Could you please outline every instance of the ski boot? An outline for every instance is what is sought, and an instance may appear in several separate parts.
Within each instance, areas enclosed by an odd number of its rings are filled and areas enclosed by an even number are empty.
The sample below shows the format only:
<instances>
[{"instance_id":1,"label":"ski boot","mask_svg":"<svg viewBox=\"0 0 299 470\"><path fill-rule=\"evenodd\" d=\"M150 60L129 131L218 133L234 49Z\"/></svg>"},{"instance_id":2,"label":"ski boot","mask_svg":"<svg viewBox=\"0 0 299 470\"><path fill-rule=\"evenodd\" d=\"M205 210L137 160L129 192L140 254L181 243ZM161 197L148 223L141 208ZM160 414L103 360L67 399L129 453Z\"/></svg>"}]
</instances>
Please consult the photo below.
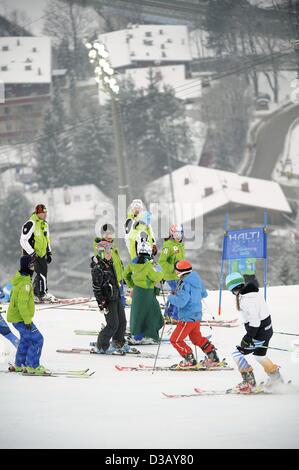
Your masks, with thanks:
<instances>
[{"instance_id":1,"label":"ski boot","mask_svg":"<svg viewBox=\"0 0 299 470\"><path fill-rule=\"evenodd\" d=\"M236 393L245 394L249 394L254 392L256 388L256 382L252 369L249 369L249 370L241 372L241 373L243 380L242 382L233 388L233 392Z\"/></svg>"},{"instance_id":2,"label":"ski boot","mask_svg":"<svg viewBox=\"0 0 299 470\"><path fill-rule=\"evenodd\" d=\"M23 366L18 366L11 364L9 364L8 371L11 372L15 372L19 373L25 371L25 367Z\"/></svg>"},{"instance_id":3,"label":"ski boot","mask_svg":"<svg viewBox=\"0 0 299 470\"><path fill-rule=\"evenodd\" d=\"M268 379L265 385L266 388L272 388L277 385L285 382L283 380L279 371L279 367L278 365L275 371L271 373L268 373Z\"/></svg>"},{"instance_id":4,"label":"ski boot","mask_svg":"<svg viewBox=\"0 0 299 470\"><path fill-rule=\"evenodd\" d=\"M109 349L104 350L103 348L98 348L97 346L91 349L91 353L97 354L116 355L125 355L125 352L124 352L112 345L111 345L107 348Z\"/></svg>"},{"instance_id":5,"label":"ski boot","mask_svg":"<svg viewBox=\"0 0 299 470\"><path fill-rule=\"evenodd\" d=\"M204 367L213 367L222 366L226 364L222 361L220 361L215 348L214 347L211 351L206 353L207 358L201 361L200 360L200 365Z\"/></svg>"},{"instance_id":6,"label":"ski boot","mask_svg":"<svg viewBox=\"0 0 299 470\"><path fill-rule=\"evenodd\" d=\"M186 370L191 369L195 369L197 365L197 362L192 353L185 355L183 360L178 364L175 364L169 367L172 369L182 369Z\"/></svg>"},{"instance_id":7,"label":"ski boot","mask_svg":"<svg viewBox=\"0 0 299 470\"><path fill-rule=\"evenodd\" d=\"M23 372L23 373L27 373L33 375L50 375L51 373L51 371L50 370L45 368L44 366L40 365L40 366L33 368L35 367L26 366L26 367Z\"/></svg>"}]
</instances>

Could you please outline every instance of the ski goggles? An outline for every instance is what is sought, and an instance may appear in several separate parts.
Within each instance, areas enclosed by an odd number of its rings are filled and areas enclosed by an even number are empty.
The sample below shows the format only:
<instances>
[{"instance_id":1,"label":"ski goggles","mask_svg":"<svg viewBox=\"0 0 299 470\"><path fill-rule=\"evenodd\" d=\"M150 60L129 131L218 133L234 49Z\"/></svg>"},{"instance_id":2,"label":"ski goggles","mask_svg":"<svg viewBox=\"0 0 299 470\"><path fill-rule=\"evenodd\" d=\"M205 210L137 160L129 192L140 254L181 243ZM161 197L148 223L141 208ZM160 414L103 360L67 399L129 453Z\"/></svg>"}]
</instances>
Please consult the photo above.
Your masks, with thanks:
<instances>
[{"instance_id":1,"label":"ski goggles","mask_svg":"<svg viewBox=\"0 0 299 470\"><path fill-rule=\"evenodd\" d=\"M96 246L97 252L97 253L102 252L105 254L106 253L110 253L112 249L112 243L109 242L104 240L99 241Z\"/></svg>"}]
</instances>

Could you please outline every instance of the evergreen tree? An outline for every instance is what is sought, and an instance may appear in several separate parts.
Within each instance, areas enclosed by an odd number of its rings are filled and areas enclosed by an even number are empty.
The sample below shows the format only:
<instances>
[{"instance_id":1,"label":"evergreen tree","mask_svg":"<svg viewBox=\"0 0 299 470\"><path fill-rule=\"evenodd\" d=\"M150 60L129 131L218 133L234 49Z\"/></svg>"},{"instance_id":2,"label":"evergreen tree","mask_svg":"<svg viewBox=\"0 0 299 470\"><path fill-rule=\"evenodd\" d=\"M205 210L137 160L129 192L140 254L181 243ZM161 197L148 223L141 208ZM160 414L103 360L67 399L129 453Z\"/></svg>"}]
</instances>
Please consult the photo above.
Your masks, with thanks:
<instances>
[{"instance_id":1,"label":"evergreen tree","mask_svg":"<svg viewBox=\"0 0 299 470\"><path fill-rule=\"evenodd\" d=\"M194 152L190 136L190 132L186 123L184 106L175 96L174 92L170 87L166 87L161 91L150 73L148 88L144 90L135 88L132 82L124 83L121 87L122 124L124 129L125 144L127 150L130 174L136 190L142 192L144 185L166 173L168 169L168 156L172 159L173 165L182 154L187 155Z\"/></svg>"},{"instance_id":2,"label":"evergreen tree","mask_svg":"<svg viewBox=\"0 0 299 470\"><path fill-rule=\"evenodd\" d=\"M94 184L107 194L112 197L115 193L117 186L117 176L113 145L112 132L111 116L106 108L100 108L98 106L90 106L82 116L82 122L77 123L74 139L74 160L75 184Z\"/></svg>"},{"instance_id":3,"label":"evergreen tree","mask_svg":"<svg viewBox=\"0 0 299 470\"><path fill-rule=\"evenodd\" d=\"M36 180L41 188L45 189L51 187L58 187L67 184L72 184L73 179L72 148L71 131L66 124L66 117L63 104L58 87L54 84L52 100L50 108L45 111L44 120L41 138L37 141L36 150Z\"/></svg>"},{"instance_id":4,"label":"evergreen tree","mask_svg":"<svg viewBox=\"0 0 299 470\"><path fill-rule=\"evenodd\" d=\"M0 227L0 237L1 241L0 246L0 253L1 259L12 264L18 264L18 259L22 253L19 240L20 240L21 228L24 223L30 214L30 205L27 199L23 195L22 191L18 190L11 190L5 199L0 202L0 218L1 222Z\"/></svg>"}]
</instances>

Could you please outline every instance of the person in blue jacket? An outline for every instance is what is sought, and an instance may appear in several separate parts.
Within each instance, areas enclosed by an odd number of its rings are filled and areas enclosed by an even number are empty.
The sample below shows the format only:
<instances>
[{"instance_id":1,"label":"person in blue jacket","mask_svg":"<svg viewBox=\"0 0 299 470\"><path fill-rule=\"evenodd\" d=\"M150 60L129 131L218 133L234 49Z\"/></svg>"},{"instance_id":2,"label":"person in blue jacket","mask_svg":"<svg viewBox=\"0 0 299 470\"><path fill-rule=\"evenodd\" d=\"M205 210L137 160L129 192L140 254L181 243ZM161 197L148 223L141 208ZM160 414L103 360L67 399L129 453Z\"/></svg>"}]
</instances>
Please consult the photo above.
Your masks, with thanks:
<instances>
[{"instance_id":1,"label":"person in blue jacket","mask_svg":"<svg viewBox=\"0 0 299 470\"><path fill-rule=\"evenodd\" d=\"M178 308L178 323L170 338L171 344L184 359L176 366L179 368L196 368L197 362L193 355L192 349L184 341L188 336L194 345L199 346L206 355L207 359L201 362L201 365L215 365L220 362L214 345L205 337L201 335L200 326L200 321L202 317L202 309L201 300L208 295L203 282L198 273L192 271L192 266L190 262L186 260L180 260L175 263L175 269L179 279L176 290L175 295L168 296L168 302Z\"/></svg>"}]
</instances>

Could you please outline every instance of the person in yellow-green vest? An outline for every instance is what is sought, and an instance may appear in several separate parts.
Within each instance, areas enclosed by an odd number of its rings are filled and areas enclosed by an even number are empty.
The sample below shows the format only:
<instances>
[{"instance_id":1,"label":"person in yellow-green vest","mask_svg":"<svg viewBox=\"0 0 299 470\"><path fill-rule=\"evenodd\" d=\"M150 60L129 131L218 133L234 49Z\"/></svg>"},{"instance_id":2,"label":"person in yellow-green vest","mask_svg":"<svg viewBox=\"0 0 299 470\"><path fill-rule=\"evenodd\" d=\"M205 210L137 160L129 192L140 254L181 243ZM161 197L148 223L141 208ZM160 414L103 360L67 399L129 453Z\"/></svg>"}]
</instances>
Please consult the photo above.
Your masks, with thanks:
<instances>
[{"instance_id":1,"label":"person in yellow-green vest","mask_svg":"<svg viewBox=\"0 0 299 470\"><path fill-rule=\"evenodd\" d=\"M44 204L38 204L35 209L35 211L27 222L23 225L20 239L20 243L23 250L23 255L30 255L34 262L34 268L36 275L33 284L35 299L36 302L51 301L55 299L55 297L48 293L48 286L47 279L48 265L52 259L52 252L50 243L49 230L48 224L46 220L47 214L47 209Z\"/></svg>"},{"instance_id":2,"label":"person in yellow-green vest","mask_svg":"<svg viewBox=\"0 0 299 470\"><path fill-rule=\"evenodd\" d=\"M162 277L161 267L154 264L152 257L152 246L140 236L138 240L137 251L137 256L125 269L124 277L127 285L133 288L133 294L130 317L130 336L128 339L128 344L154 344L159 341L159 331L162 327L164 322L159 303L155 294L155 284L161 281Z\"/></svg>"},{"instance_id":3,"label":"person in yellow-green vest","mask_svg":"<svg viewBox=\"0 0 299 470\"><path fill-rule=\"evenodd\" d=\"M126 303L124 291L124 266L119 254L118 249L114 241L115 237L115 232L114 227L110 224L104 224L101 228L101 237L94 238L94 255L97 256L98 252L98 246L101 241L105 241L111 243L112 245L111 251L113 264L116 273L117 279L119 286L121 298L124 307Z\"/></svg>"},{"instance_id":4,"label":"person in yellow-green vest","mask_svg":"<svg viewBox=\"0 0 299 470\"><path fill-rule=\"evenodd\" d=\"M176 262L183 260L185 257L185 249L183 241L184 233L182 224L174 224L170 226L169 234L169 238L165 239L158 262L162 269L163 276L163 280L167 282L173 295L175 294L177 285L179 279L176 272L175 267ZM178 321L178 310L176 306L169 304L165 307L164 315L166 322L171 323L173 320Z\"/></svg>"},{"instance_id":5,"label":"person in yellow-green vest","mask_svg":"<svg viewBox=\"0 0 299 470\"><path fill-rule=\"evenodd\" d=\"M130 251L130 245L129 236L132 229L135 223L136 221L137 223L138 216L140 212L144 211L144 205L141 199L134 199L130 205L128 209L126 221L124 226L125 234L125 241L128 251Z\"/></svg>"},{"instance_id":6,"label":"person in yellow-green vest","mask_svg":"<svg viewBox=\"0 0 299 470\"><path fill-rule=\"evenodd\" d=\"M147 234L147 242L151 245L152 249L152 254L154 257L157 253L157 249L155 237L151 225L151 220L152 214L148 211L143 211L138 214L135 222L134 222L130 231L128 235L129 251L130 257L132 261L137 255L137 249L138 239L141 232Z\"/></svg>"},{"instance_id":7,"label":"person in yellow-green vest","mask_svg":"<svg viewBox=\"0 0 299 470\"><path fill-rule=\"evenodd\" d=\"M243 275L245 282L245 284L252 283L258 287L259 287L258 278L257 280L256 273L256 258L242 258L238 259L233 259L229 260L229 274L236 272L238 272Z\"/></svg>"}]
</instances>

